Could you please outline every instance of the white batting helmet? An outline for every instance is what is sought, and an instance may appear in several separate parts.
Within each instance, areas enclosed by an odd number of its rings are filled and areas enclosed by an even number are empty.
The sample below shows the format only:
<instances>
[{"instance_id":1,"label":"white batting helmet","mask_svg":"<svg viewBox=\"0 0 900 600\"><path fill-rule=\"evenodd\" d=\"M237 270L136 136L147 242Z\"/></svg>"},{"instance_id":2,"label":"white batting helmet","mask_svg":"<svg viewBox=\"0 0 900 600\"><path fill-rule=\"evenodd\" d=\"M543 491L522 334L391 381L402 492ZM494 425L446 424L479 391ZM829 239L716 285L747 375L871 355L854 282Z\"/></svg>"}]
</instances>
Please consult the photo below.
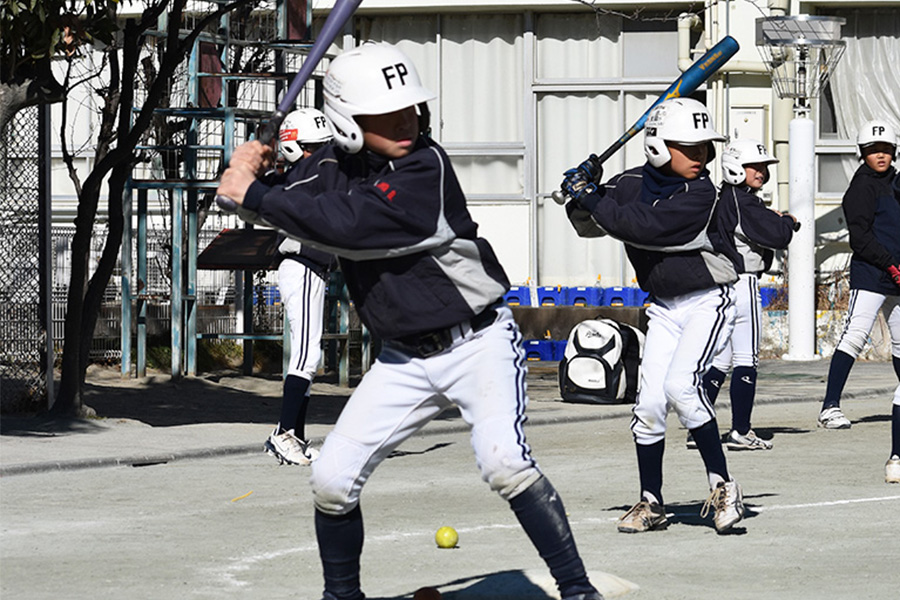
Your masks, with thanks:
<instances>
[{"instance_id":1,"label":"white batting helmet","mask_svg":"<svg viewBox=\"0 0 900 600\"><path fill-rule=\"evenodd\" d=\"M331 121L336 143L345 151L351 153L359 152L363 145L362 131L354 119L355 115L382 115L417 105L436 98L434 94L422 86L414 64L405 54L395 47L386 43L367 43L340 55L332 61L324 79L325 113Z\"/></svg>"},{"instance_id":2,"label":"white batting helmet","mask_svg":"<svg viewBox=\"0 0 900 600\"><path fill-rule=\"evenodd\" d=\"M722 156L722 171L724 181L732 185L741 185L745 182L746 176L744 165L755 164L761 164L765 165L779 163L778 159L771 156L762 142L751 139L735 139L726 146ZM770 178L766 172L765 183Z\"/></svg>"},{"instance_id":3,"label":"white batting helmet","mask_svg":"<svg viewBox=\"0 0 900 600\"><path fill-rule=\"evenodd\" d=\"M327 119L322 112L314 108L301 108L288 114L282 123L279 132L279 136L281 147L281 152L290 163L298 162L303 156L303 146L307 144L322 144L332 139L333 135Z\"/></svg>"},{"instance_id":4,"label":"white batting helmet","mask_svg":"<svg viewBox=\"0 0 900 600\"><path fill-rule=\"evenodd\" d=\"M857 157L860 158L863 149L868 146L880 142L887 143L894 147L894 153L895 159L898 142L898 138L894 129L888 122L881 120L871 120L863 124L858 131L857 140Z\"/></svg>"},{"instance_id":5,"label":"white batting helmet","mask_svg":"<svg viewBox=\"0 0 900 600\"><path fill-rule=\"evenodd\" d=\"M665 142L672 142L689 145L709 144L708 163L714 159L716 151L711 141L722 141L726 139L713 129L710 115L705 105L698 101L690 98L672 98L661 103L653 109L648 117L645 129L644 148L647 159L653 166L658 168L671 161L671 155Z\"/></svg>"}]
</instances>

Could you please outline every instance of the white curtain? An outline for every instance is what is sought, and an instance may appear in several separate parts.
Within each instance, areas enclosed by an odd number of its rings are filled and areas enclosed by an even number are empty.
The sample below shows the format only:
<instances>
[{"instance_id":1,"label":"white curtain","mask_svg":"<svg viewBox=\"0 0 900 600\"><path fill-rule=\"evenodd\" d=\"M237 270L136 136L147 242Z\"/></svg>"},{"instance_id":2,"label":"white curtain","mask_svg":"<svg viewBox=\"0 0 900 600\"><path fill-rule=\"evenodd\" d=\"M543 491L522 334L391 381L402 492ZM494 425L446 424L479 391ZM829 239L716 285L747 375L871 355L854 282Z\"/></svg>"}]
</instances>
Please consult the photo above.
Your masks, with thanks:
<instances>
[{"instance_id":1,"label":"white curtain","mask_svg":"<svg viewBox=\"0 0 900 600\"><path fill-rule=\"evenodd\" d=\"M847 49L831 77L831 85L834 98L836 124L839 138L855 141L860 125L869 120L878 119L887 121L900 131L900 68L900 11L894 10L849 11L839 15L848 19L843 31ZM860 163L848 156L842 163L849 179Z\"/></svg>"}]
</instances>

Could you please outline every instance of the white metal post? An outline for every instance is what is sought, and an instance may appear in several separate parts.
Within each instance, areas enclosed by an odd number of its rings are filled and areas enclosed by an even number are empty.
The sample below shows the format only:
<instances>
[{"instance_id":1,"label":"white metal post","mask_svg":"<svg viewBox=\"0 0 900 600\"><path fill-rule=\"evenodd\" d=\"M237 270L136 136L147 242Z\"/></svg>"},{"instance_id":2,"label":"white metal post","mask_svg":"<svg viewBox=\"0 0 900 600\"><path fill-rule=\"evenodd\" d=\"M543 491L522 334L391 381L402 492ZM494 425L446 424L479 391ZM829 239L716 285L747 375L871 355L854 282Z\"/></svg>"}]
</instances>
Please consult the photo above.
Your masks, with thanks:
<instances>
[{"instance_id":1,"label":"white metal post","mask_svg":"<svg viewBox=\"0 0 900 600\"><path fill-rule=\"evenodd\" d=\"M790 167L789 210L802 226L794 235L788 252L789 352L782 357L787 360L807 361L817 359L815 348L816 321L815 314L815 229L814 196L815 126L812 120L804 116L798 116L789 123L789 161Z\"/></svg>"}]
</instances>

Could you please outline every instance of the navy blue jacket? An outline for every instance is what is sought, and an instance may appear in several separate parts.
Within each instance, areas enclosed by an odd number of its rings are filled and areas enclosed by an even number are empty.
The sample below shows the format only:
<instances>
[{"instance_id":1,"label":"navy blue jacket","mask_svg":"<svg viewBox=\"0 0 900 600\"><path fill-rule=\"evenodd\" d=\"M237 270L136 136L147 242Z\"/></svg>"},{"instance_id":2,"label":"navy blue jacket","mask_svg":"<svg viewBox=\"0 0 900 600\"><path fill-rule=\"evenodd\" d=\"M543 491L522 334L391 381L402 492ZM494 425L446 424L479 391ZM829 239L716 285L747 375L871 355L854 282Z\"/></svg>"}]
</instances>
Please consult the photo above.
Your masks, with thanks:
<instances>
[{"instance_id":1,"label":"navy blue jacket","mask_svg":"<svg viewBox=\"0 0 900 600\"><path fill-rule=\"evenodd\" d=\"M732 283L738 279L734 264L736 252L731 236L721 231L716 218L717 191L706 170L696 180L687 180L669 197L655 199L651 204L641 200L643 167L636 167L614 177L594 193L566 205L570 220L581 237L594 237L609 234L625 243L628 256L634 268L641 288L658 298L668 298Z\"/></svg>"},{"instance_id":2,"label":"navy blue jacket","mask_svg":"<svg viewBox=\"0 0 900 600\"><path fill-rule=\"evenodd\" d=\"M853 252L850 265L850 284L852 289L861 289L883 294L900 295L900 289L892 280L886 270L890 266L900 265L900 196L896 195L890 185L897 171L892 167L881 175L863 163L856 171L842 200L842 207L849 231L850 245Z\"/></svg>"},{"instance_id":3,"label":"navy blue jacket","mask_svg":"<svg viewBox=\"0 0 900 600\"><path fill-rule=\"evenodd\" d=\"M268 186L258 180L249 187L240 214L246 219L272 226L321 250L338 255L350 294L363 322L380 338L388 340L454 325L473 317L501 298L509 287L508 279L487 240L477 237L477 225L469 214L464 195L444 149L421 135L412 154L392 161L369 152L349 156L330 144L302 162L284 185Z\"/></svg>"},{"instance_id":4,"label":"navy blue jacket","mask_svg":"<svg viewBox=\"0 0 900 600\"><path fill-rule=\"evenodd\" d=\"M733 231L738 252L736 267L739 273L753 273L758 275L770 268L774 257L774 250L787 248L792 238L794 221L790 216L781 215L766 207L761 198L744 185L739 186L723 183L721 189L718 210L718 221L723 231Z\"/></svg>"},{"instance_id":5,"label":"navy blue jacket","mask_svg":"<svg viewBox=\"0 0 900 600\"><path fill-rule=\"evenodd\" d=\"M330 253L321 251L299 241L288 237L282 233L278 239L279 265L282 260L293 260L304 265L322 279L327 279L329 273L337 267L337 259L335 255ZM291 171L296 171L300 164L299 161L294 163L283 173L272 172L260 179L268 186L281 185L295 178L291 176Z\"/></svg>"}]
</instances>

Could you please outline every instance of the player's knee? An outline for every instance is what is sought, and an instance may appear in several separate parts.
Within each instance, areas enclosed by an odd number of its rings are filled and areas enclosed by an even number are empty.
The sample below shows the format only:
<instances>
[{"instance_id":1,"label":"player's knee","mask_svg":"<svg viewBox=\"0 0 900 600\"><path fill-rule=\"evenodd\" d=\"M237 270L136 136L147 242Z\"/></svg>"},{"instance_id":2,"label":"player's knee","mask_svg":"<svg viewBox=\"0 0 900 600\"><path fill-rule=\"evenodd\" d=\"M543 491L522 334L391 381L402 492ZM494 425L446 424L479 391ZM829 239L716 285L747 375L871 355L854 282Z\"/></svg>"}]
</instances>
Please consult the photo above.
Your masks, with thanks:
<instances>
[{"instance_id":1,"label":"player's knee","mask_svg":"<svg viewBox=\"0 0 900 600\"><path fill-rule=\"evenodd\" d=\"M664 385L664 393L669 404L676 408L696 397L698 393L699 380L695 378L693 373L679 373L667 375Z\"/></svg>"},{"instance_id":2,"label":"player's knee","mask_svg":"<svg viewBox=\"0 0 900 600\"><path fill-rule=\"evenodd\" d=\"M364 467L366 460L363 448L349 440L331 434L327 439L317 460L312 463L310 481L315 506L325 514L340 515L350 512L359 503L359 495L366 477Z\"/></svg>"},{"instance_id":3,"label":"player's knee","mask_svg":"<svg viewBox=\"0 0 900 600\"><path fill-rule=\"evenodd\" d=\"M530 486L541 477L541 472L533 463L524 468L512 468L508 465L502 468L485 469L485 465L480 465L483 479L487 482L491 489L507 500L519 494Z\"/></svg>"},{"instance_id":4,"label":"player's knee","mask_svg":"<svg viewBox=\"0 0 900 600\"><path fill-rule=\"evenodd\" d=\"M510 498L529 486L541 475L530 455L530 449L518 436L510 435L512 426L507 419L495 419L489 422L481 423L474 428L472 434L472 444L477 464L483 479L492 489L506 499Z\"/></svg>"},{"instance_id":5,"label":"player's knee","mask_svg":"<svg viewBox=\"0 0 900 600\"><path fill-rule=\"evenodd\" d=\"M848 329L843 335L838 345L837 350L846 353L854 359L858 358L865 346L868 335L868 332L855 329Z\"/></svg>"}]
</instances>

